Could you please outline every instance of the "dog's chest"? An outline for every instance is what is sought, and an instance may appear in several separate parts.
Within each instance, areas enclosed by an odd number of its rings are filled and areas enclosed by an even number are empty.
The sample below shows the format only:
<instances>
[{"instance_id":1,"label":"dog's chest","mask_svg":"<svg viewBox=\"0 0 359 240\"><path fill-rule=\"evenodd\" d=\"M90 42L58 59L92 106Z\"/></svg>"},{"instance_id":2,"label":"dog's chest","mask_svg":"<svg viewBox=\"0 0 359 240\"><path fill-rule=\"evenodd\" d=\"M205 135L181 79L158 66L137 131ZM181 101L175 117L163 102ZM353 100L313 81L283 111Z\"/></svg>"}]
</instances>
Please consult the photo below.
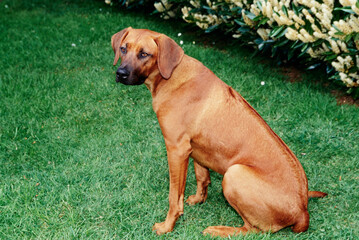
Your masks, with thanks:
<instances>
[{"instance_id":1,"label":"dog's chest","mask_svg":"<svg viewBox=\"0 0 359 240\"><path fill-rule=\"evenodd\" d=\"M222 155L219 151L215 151L211 150L209 146L198 143L200 142L191 141L192 152L190 156L192 158L201 165L208 168L221 174L225 173L228 167L226 162L223 162L223 159L227 159L224 157L220 155Z\"/></svg>"}]
</instances>

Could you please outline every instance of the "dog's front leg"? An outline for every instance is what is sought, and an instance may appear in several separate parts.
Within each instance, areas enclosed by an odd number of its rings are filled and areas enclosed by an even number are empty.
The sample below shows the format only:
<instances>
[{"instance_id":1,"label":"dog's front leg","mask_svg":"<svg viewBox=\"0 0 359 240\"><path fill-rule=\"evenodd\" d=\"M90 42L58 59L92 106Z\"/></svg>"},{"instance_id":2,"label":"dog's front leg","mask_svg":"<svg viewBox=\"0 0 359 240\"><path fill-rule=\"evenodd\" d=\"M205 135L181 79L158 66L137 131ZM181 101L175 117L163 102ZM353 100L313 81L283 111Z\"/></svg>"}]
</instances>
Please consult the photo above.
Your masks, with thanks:
<instances>
[{"instance_id":1,"label":"dog's front leg","mask_svg":"<svg viewBox=\"0 0 359 240\"><path fill-rule=\"evenodd\" d=\"M190 148L188 148L189 142L187 143L183 143L176 146L170 146L166 143L168 161L169 167L170 185L169 196L169 210L165 221L161 223L157 223L153 226L153 230L155 230L158 235L166 233L172 231L179 216L183 215L184 201L184 192L185 188L187 171L188 167L188 163L190 152Z\"/></svg>"},{"instance_id":2,"label":"dog's front leg","mask_svg":"<svg viewBox=\"0 0 359 240\"><path fill-rule=\"evenodd\" d=\"M193 205L199 203L203 203L205 202L207 198L208 186L210 183L210 176L208 168L204 167L194 160L194 167L196 176L197 184L197 190L195 195L190 195L186 201L189 205Z\"/></svg>"}]
</instances>

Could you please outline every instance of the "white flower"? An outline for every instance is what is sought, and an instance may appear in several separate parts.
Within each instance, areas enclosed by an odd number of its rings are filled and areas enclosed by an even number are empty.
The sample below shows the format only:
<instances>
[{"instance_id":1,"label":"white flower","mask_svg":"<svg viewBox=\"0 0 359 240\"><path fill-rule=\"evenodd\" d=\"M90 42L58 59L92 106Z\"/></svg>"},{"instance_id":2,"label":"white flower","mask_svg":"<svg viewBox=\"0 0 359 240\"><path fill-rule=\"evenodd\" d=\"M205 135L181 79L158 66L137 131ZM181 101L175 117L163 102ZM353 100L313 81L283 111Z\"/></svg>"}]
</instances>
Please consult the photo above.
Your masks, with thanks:
<instances>
[{"instance_id":1,"label":"white flower","mask_svg":"<svg viewBox=\"0 0 359 240\"><path fill-rule=\"evenodd\" d=\"M184 45L182 44L184 43L182 39L180 42L180 45Z\"/></svg>"},{"instance_id":2,"label":"white flower","mask_svg":"<svg viewBox=\"0 0 359 240\"><path fill-rule=\"evenodd\" d=\"M183 33L178 33L178 37L180 37L182 34Z\"/></svg>"},{"instance_id":3,"label":"white flower","mask_svg":"<svg viewBox=\"0 0 359 240\"><path fill-rule=\"evenodd\" d=\"M165 12L165 11L170 9L172 6L173 5L167 2L169 1L165 0L162 0L159 2L154 3L155 8L160 12Z\"/></svg>"},{"instance_id":4,"label":"white flower","mask_svg":"<svg viewBox=\"0 0 359 240\"><path fill-rule=\"evenodd\" d=\"M265 84L265 82L263 81L261 81L261 85L264 86Z\"/></svg>"},{"instance_id":5,"label":"white flower","mask_svg":"<svg viewBox=\"0 0 359 240\"><path fill-rule=\"evenodd\" d=\"M105 0L106 5L107 4L111 4L111 0Z\"/></svg>"},{"instance_id":6,"label":"white flower","mask_svg":"<svg viewBox=\"0 0 359 240\"><path fill-rule=\"evenodd\" d=\"M183 15L183 19L186 20L185 17L186 19L189 15L189 12L191 9L192 8L183 7L181 10Z\"/></svg>"},{"instance_id":7,"label":"white flower","mask_svg":"<svg viewBox=\"0 0 359 240\"><path fill-rule=\"evenodd\" d=\"M287 29L287 33L285 35L288 39L293 40L293 41L298 40L298 35L299 35L297 31L289 27Z\"/></svg>"},{"instance_id":8,"label":"white flower","mask_svg":"<svg viewBox=\"0 0 359 240\"><path fill-rule=\"evenodd\" d=\"M154 3L154 6L158 12L164 12L165 10L165 8L164 8L162 3L161 2L158 2Z\"/></svg>"},{"instance_id":9,"label":"white flower","mask_svg":"<svg viewBox=\"0 0 359 240\"><path fill-rule=\"evenodd\" d=\"M267 30L262 28L259 28L257 31L258 35L265 41L269 39Z\"/></svg>"},{"instance_id":10,"label":"white flower","mask_svg":"<svg viewBox=\"0 0 359 240\"><path fill-rule=\"evenodd\" d=\"M200 8L201 6L201 4L199 0L195 0L197 1L190 1L190 4L196 8Z\"/></svg>"},{"instance_id":11,"label":"white flower","mask_svg":"<svg viewBox=\"0 0 359 240\"><path fill-rule=\"evenodd\" d=\"M328 40L332 48L332 51L337 54L341 53L340 52L340 50L337 44L334 40L328 39L330 40Z\"/></svg>"},{"instance_id":12,"label":"white flower","mask_svg":"<svg viewBox=\"0 0 359 240\"><path fill-rule=\"evenodd\" d=\"M251 27L254 26L254 22L247 16L246 17L245 11L246 10L242 9L242 16L244 21L247 25Z\"/></svg>"},{"instance_id":13,"label":"white flower","mask_svg":"<svg viewBox=\"0 0 359 240\"><path fill-rule=\"evenodd\" d=\"M174 18L176 16L175 12L171 11L168 11L167 14L169 17Z\"/></svg>"},{"instance_id":14,"label":"white flower","mask_svg":"<svg viewBox=\"0 0 359 240\"><path fill-rule=\"evenodd\" d=\"M76 44L74 43L71 44L72 47L76 47Z\"/></svg>"}]
</instances>

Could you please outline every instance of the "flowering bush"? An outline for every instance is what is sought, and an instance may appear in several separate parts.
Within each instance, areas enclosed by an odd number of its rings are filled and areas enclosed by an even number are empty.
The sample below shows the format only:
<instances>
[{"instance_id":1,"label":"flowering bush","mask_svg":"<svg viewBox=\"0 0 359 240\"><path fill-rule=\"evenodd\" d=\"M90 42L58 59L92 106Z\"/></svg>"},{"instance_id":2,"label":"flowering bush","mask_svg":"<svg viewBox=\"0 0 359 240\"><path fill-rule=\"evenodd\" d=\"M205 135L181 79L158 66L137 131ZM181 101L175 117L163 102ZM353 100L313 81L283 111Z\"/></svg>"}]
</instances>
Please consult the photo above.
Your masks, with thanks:
<instances>
[{"instance_id":1,"label":"flowering bush","mask_svg":"<svg viewBox=\"0 0 359 240\"><path fill-rule=\"evenodd\" d=\"M179 0L158 0L154 4L155 8L164 18L175 17L182 17L187 23L195 24L206 32L217 30L231 34L232 37L241 39L245 43L253 45L259 51L271 51L273 57L277 57L278 61L295 61L300 60L308 65L309 70L325 64L329 77L338 80L349 88L349 92L359 97L359 17L359 0L226 0L193 0L189 1Z\"/></svg>"}]
</instances>

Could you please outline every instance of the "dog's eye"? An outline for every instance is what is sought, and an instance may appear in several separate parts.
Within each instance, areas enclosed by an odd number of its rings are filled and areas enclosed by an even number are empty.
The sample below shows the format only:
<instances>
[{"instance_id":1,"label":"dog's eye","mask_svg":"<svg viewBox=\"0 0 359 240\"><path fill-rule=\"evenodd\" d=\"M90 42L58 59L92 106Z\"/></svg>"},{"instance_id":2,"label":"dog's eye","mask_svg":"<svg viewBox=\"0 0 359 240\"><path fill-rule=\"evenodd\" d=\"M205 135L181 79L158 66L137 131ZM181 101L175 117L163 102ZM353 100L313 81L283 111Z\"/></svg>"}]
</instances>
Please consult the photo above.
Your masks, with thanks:
<instances>
[{"instance_id":1,"label":"dog's eye","mask_svg":"<svg viewBox=\"0 0 359 240\"><path fill-rule=\"evenodd\" d=\"M124 47L120 47L121 52L122 54L126 54L127 53L127 49Z\"/></svg>"},{"instance_id":2,"label":"dog's eye","mask_svg":"<svg viewBox=\"0 0 359 240\"><path fill-rule=\"evenodd\" d=\"M139 55L140 58L145 58L149 56L151 54L149 54L145 52L140 52Z\"/></svg>"}]
</instances>

